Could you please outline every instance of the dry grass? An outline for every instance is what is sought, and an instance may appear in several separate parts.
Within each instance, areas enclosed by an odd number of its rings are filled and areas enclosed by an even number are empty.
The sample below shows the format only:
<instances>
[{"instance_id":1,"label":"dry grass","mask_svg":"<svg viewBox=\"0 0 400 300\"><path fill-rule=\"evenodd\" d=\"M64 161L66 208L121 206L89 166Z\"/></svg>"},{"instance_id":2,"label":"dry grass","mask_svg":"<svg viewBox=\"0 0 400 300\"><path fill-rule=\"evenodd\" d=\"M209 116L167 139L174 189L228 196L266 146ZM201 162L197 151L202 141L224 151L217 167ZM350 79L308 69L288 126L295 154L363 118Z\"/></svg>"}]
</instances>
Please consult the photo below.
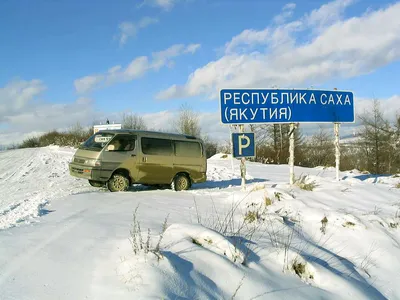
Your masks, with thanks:
<instances>
[{"instance_id":1,"label":"dry grass","mask_svg":"<svg viewBox=\"0 0 400 300\"><path fill-rule=\"evenodd\" d=\"M303 175L305 176L301 176L295 181L295 185L304 190L309 191L313 191L316 186L317 188L317 185L315 181L308 181L308 175Z\"/></svg>"},{"instance_id":2,"label":"dry grass","mask_svg":"<svg viewBox=\"0 0 400 300\"><path fill-rule=\"evenodd\" d=\"M266 206L268 206L272 205L273 202L272 201L269 197L265 197L264 202Z\"/></svg>"},{"instance_id":3,"label":"dry grass","mask_svg":"<svg viewBox=\"0 0 400 300\"><path fill-rule=\"evenodd\" d=\"M132 226L130 232L130 241L133 253L136 255L143 253L146 255L149 253L153 253L158 259L162 258L161 248L161 244L163 237L165 231L167 227L167 223L168 215L166 218L162 226L162 229L159 235L158 241L155 247L152 246L151 231L148 227L146 241L143 237L140 223L137 218L137 213L139 205L135 209L133 215L133 219Z\"/></svg>"},{"instance_id":4,"label":"dry grass","mask_svg":"<svg viewBox=\"0 0 400 300\"><path fill-rule=\"evenodd\" d=\"M323 234L327 233L326 232L326 228L328 223L328 220L326 216L321 220L321 223L322 225L320 229Z\"/></svg>"},{"instance_id":5,"label":"dry grass","mask_svg":"<svg viewBox=\"0 0 400 300\"><path fill-rule=\"evenodd\" d=\"M347 228L351 227L354 227L356 224L350 221L345 222L342 226L345 227L349 227Z\"/></svg>"},{"instance_id":6,"label":"dry grass","mask_svg":"<svg viewBox=\"0 0 400 300\"><path fill-rule=\"evenodd\" d=\"M300 262L298 262L295 260L294 262L293 260L292 268L299 277L302 278L302 276L305 272L306 271L305 266L306 265Z\"/></svg>"}]
</instances>

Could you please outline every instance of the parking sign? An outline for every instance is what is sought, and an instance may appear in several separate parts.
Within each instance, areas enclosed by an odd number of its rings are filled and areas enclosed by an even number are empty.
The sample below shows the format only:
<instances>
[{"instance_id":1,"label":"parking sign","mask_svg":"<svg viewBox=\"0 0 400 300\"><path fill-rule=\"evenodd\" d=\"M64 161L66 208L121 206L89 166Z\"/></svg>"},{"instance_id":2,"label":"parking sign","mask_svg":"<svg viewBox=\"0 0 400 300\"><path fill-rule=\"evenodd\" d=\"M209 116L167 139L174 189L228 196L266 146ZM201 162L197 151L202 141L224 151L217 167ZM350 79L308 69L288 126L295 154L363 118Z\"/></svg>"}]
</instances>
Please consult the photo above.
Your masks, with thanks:
<instances>
[{"instance_id":1,"label":"parking sign","mask_svg":"<svg viewBox=\"0 0 400 300\"><path fill-rule=\"evenodd\" d=\"M233 156L234 157L255 157L256 155L255 138L255 134L253 133L232 133Z\"/></svg>"}]
</instances>

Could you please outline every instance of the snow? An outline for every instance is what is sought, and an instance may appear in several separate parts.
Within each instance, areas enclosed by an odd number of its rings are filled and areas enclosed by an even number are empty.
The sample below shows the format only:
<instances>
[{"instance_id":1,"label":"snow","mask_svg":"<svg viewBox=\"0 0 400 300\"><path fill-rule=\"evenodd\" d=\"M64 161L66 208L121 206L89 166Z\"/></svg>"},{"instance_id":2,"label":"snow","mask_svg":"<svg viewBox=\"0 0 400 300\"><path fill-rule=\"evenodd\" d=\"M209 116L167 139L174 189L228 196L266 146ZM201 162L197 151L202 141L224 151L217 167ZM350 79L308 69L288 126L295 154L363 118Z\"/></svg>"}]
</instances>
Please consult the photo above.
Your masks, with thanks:
<instances>
[{"instance_id":1,"label":"snow","mask_svg":"<svg viewBox=\"0 0 400 300\"><path fill-rule=\"evenodd\" d=\"M232 159L232 155L230 154L222 153L218 153L209 158L209 160L219 160L223 159L224 160L228 160Z\"/></svg>"},{"instance_id":2,"label":"snow","mask_svg":"<svg viewBox=\"0 0 400 300\"><path fill-rule=\"evenodd\" d=\"M296 176L307 175L307 182L315 182L315 188L309 191L288 184L289 170L287 165L265 165L247 162L246 191L240 188L239 161L219 154L208 160L208 182L195 185L190 191L176 192L169 189L151 189L137 185L122 193L111 193L104 189L93 188L84 180L72 178L68 172L68 163L74 152L73 148L51 147L0 152L0 294L0 299L231 299L336 299L400 299L400 189L395 187L400 181L399 176L379 176L364 174L356 170L341 173L341 181L335 181L335 168L295 168Z\"/></svg>"},{"instance_id":3,"label":"snow","mask_svg":"<svg viewBox=\"0 0 400 300\"><path fill-rule=\"evenodd\" d=\"M39 215L44 212L42 208L49 202L75 193L95 191L87 183L69 176L68 169L68 163L76 150L69 148L63 148L61 149L57 146L51 146L44 148L24 149L0 152L0 189L3 193L0 197L0 229L8 228L16 225L20 223L29 223Z\"/></svg>"}]
</instances>

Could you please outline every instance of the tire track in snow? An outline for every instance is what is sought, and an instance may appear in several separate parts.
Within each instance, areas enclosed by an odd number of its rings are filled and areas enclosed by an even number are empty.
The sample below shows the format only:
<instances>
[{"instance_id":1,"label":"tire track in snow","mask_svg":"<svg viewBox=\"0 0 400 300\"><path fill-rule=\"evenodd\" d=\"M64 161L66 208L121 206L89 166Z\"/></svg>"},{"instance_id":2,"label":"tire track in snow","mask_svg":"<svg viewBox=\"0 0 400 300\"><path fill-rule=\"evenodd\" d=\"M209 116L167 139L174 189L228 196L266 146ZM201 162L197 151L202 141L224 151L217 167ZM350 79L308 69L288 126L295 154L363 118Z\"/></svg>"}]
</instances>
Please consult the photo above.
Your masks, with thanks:
<instances>
[{"instance_id":1,"label":"tire track in snow","mask_svg":"<svg viewBox=\"0 0 400 300\"><path fill-rule=\"evenodd\" d=\"M69 231L83 221L85 219L81 218L73 221L69 223L66 223L66 226L60 230L58 230L53 234L51 234L49 238L46 239L42 242L29 251L17 256L4 266L0 267L0 286L14 273L20 269L35 256L36 252L37 253L48 245L60 238L64 234Z\"/></svg>"},{"instance_id":2,"label":"tire track in snow","mask_svg":"<svg viewBox=\"0 0 400 300\"><path fill-rule=\"evenodd\" d=\"M90 201L78 210L67 215L63 214L61 218L39 226L43 226L46 228L42 228L41 232L46 233L47 238L35 245L35 242L28 244L26 249L31 249L27 252L22 252L13 257L11 260L0 266L0 287L14 274L18 272L22 268L29 264L30 261L34 261L34 257L48 246L55 243L72 230L86 221L88 216L95 215L103 211L108 211L110 206L111 207L115 205L122 204L126 202L123 198L112 202L103 201L99 206L99 202ZM49 233L48 235L47 227L56 228ZM32 231L37 231L37 227L32 229ZM61 210L66 211L68 210L61 207ZM100 244L102 241L98 241Z\"/></svg>"}]
</instances>

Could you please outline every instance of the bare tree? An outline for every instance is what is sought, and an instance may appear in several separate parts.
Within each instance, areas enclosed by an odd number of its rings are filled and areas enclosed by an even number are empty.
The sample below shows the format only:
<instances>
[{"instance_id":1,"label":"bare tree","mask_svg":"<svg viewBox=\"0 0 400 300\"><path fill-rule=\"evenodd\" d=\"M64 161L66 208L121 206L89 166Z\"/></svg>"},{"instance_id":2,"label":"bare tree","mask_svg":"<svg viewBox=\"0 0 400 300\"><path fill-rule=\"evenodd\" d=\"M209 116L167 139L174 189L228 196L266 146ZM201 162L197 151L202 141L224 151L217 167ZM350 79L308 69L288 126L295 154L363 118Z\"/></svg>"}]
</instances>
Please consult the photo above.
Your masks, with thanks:
<instances>
[{"instance_id":1,"label":"bare tree","mask_svg":"<svg viewBox=\"0 0 400 300\"><path fill-rule=\"evenodd\" d=\"M147 130L147 125L146 125L144 120L143 117L137 114L129 113L123 113L122 118L122 128L126 129L143 130Z\"/></svg>"},{"instance_id":2,"label":"bare tree","mask_svg":"<svg viewBox=\"0 0 400 300\"><path fill-rule=\"evenodd\" d=\"M77 138L81 140L87 139L86 138L91 135L88 135L88 131L78 120L74 125L69 128L68 133L75 136Z\"/></svg>"},{"instance_id":3,"label":"bare tree","mask_svg":"<svg viewBox=\"0 0 400 300\"><path fill-rule=\"evenodd\" d=\"M371 109L365 112L361 115L359 117L362 122L363 128L360 135L361 136L363 148L367 163L367 170L373 171L377 174L384 173L391 173L394 165L399 159L399 146L396 139L397 139L398 130L396 125L392 126L389 121L385 119L381 110L378 100L374 99Z\"/></svg>"},{"instance_id":4,"label":"bare tree","mask_svg":"<svg viewBox=\"0 0 400 300\"><path fill-rule=\"evenodd\" d=\"M191 109L191 107L186 104L185 104L181 106L177 119L174 123L175 130L180 133L183 134L191 135L196 137L201 138L201 127L200 127L198 115Z\"/></svg>"},{"instance_id":5,"label":"bare tree","mask_svg":"<svg viewBox=\"0 0 400 300\"><path fill-rule=\"evenodd\" d=\"M305 153L306 151L305 160L305 166L309 167L324 166L333 166L334 161L335 157L333 142L333 138L331 134L325 129L320 126L319 131L313 135L310 140L305 147Z\"/></svg>"}]
</instances>

